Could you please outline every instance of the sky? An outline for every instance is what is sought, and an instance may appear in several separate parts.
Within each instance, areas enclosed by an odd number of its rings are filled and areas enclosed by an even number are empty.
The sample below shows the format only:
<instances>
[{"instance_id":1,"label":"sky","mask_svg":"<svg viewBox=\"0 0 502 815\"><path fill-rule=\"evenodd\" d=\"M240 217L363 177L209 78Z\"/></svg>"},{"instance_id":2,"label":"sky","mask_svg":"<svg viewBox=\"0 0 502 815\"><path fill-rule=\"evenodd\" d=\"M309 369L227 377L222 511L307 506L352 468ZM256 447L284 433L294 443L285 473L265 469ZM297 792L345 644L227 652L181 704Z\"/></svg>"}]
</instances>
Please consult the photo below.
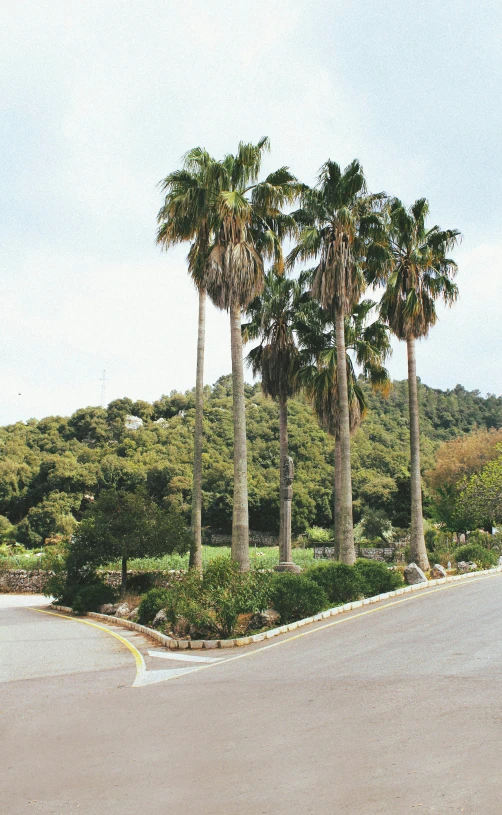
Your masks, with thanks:
<instances>
[{"instance_id":1,"label":"sky","mask_svg":"<svg viewBox=\"0 0 502 815\"><path fill-rule=\"evenodd\" d=\"M440 321L417 347L417 373L427 385L444 389L460 384L483 393L502 393L500 326L502 311L502 151L499 146L502 121L502 7L497 0L425 0L413 4L395 0L256 0L252 3L235 0L143 0L139 4L124 0L31 0L3 2L0 43L0 424L73 412L77 408L100 403L102 371L106 370L106 401L125 396L153 401L165 393L194 387L198 298L186 272L186 247L163 254L155 244L156 216L162 202L158 181L180 166L183 153L198 144L217 157L236 150L238 142L271 138L264 173L286 164L304 182L314 184L319 168L329 157L345 167L354 157L361 160L370 189L396 195L408 205L421 196L430 201L431 223L461 230L464 239L454 254L458 267L459 302L450 310L440 310ZM210 384L230 370L228 315L208 307L205 381ZM406 354L397 342L388 368L395 379L406 378Z\"/></svg>"}]
</instances>

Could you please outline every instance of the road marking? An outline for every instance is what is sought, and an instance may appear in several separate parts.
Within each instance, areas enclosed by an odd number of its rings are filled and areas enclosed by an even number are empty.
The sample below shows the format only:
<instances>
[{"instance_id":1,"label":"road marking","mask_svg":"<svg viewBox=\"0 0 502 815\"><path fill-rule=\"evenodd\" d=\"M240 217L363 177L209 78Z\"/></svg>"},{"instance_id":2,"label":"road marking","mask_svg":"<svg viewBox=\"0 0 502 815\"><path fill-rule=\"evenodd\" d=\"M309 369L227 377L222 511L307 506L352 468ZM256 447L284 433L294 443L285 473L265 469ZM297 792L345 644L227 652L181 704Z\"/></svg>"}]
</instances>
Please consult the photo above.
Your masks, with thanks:
<instances>
[{"instance_id":1,"label":"road marking","mask_svg":"<svg viewBox=\"0 0 502 815\"><path fill-rule=\"evenodd\" d=\"M219 657L220 658L199 656L189 654L161 651L150 651L149 649L148 654L152 657L157 657L165 659L184 661L188 662L207 663L218 662L225 658Z\"/></svg>"},{"instance_id":2,"label":"road marking","mask_svg":"<svg viewBox=\"0 0 502 815\"><path fill-rule=\"evenodd\" d=\"M79 622L90 626L109 634L118 640L129 649L134 656L136 665L136 677L131 687L141 687L165 681L193 671L198 669L195 667L190 667L178 669L174 669L147 671L143 657L140 651L128 640L107 627L84 619L66 616L58 613L35 608L31 608L31 610L75 622ZM195 661L203 660L207 661L209 658L195 657ZM186 655L177 655L178 659ZM220 661L218 658L213 661ZM165 654L166 658L170 655ZM148 652L154 654L156 652Z\"/></svg>"},{"instance_id":3,"label":"road marking","mask_svg":"<svg viewBox=\"0 0 502 815\"><path fill-rule=\"evenodd\" d=\"M146 668L143 657L139 650L128 640L105 626L83 619L65 616L61 614L40 609L29 608L36 612L58 617L58 618L80 623L85 624L105 632L116 638L131 651L135 659L136 669L136 676L134 681L132 687L137 687L144 684L143 677L146 672Z\"/></svg>"},{"instance_id":4,"label":"road marking","mask_svg":"<svg viewBox=\"0 0 502 815\"><path fill-rule=\"evenodd\" d=\"M177 669L153 671L147 671L142 654L126 639L107 627L79 618L65 616L58 613L29 607L31 610L68 620L82 623L101 630L113 636L121 642L133 653L136 663L136 677L131 687L140 687L174 679L184 675L217 667L230 662L260 654L267 650L281 646L298 639L316 634L320 631L328 629L392 607L398 606L407 602L423 598L435 593L457 587L469 585L475 582L500 576L500 574L493 574L471 579L467 581L460 581L436 588L425 590L356 614L352 616L347 616L264 646L254 650L241 653L234 657L222 658L211 658L211 663L183 669ZM209 658L197 657L197 661L205 660ZM186 655L177 655L179 658Z\"/></svg>"},{"instance_id":5,"label":"road marking","mask_svg":"<svg viewBox=\"0 0 502 815\"><path fill-rule=\"evenodd\" d=\"M465 586L486 579L492 579L501 575L500 574L488 575L468 580L470 581L455 582L438 588L427 590L423 590L419 593L409 595L400 599L354 615L349 617L348 616L300 633L287 638L251 651L245 652L233 657L224 658L216 663L203 665L191 669L186 673L192 673L218 667L236 660L247 658L260 654L267 650L278 647L298 639L315 634L320 631L334 627L343 623L347 623L365 616L414 600L429 596L434 593L461 586ZM173 676L166 678L166 682L177 677Z\"/></svg>"},{"instance_id":6,"label":"road marking","mask_svg":"<svg viewBox=\"0 0 502 815\"><path fill-rule=\"evenodd\" d=\"M140 681L137 683L135 682L132 687L141 687L162 682L171 679L176 678L181 675L190 673L198 668L190 668L161 670L145 671L142 675Z\"/></svg>"}]
</instances>

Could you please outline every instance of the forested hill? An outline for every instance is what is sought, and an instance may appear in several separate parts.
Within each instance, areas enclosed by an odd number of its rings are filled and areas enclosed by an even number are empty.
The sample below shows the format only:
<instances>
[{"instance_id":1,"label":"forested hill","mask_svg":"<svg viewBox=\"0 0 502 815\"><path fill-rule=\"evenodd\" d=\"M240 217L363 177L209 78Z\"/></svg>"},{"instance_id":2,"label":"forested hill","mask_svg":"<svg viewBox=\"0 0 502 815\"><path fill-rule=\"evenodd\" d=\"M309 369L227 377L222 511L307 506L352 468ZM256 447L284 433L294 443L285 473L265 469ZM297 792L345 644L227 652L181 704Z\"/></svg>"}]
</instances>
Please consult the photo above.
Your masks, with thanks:
<instances>
[{"instance_id":1,"label":"forested hill","mask_svg":"<svg viewBox=\"0 0 502 815\"><path fill-rule=\"evenodd\" d=\"M35 544L55 533L69 533L85 507L89 496L112 486L129 489L144 483L157 501L180 506L189 518L194 414L194 392L165 395L152 404L125 398L113 401L107 408L91 407L78 410L70 417L50 417L0 428L0 516L0 532L10 526L5 518L17 526L15 536L20 542ZM407 414L407 382L396 382L388 399L367 391L368 415L353 440L353 482L356 522L367 508L384 509L396 527L408 525L409 497L408 485L409 445ZM295 463L293 522L296 533L311 525L330 526L332 519L333 442L319 426L307 402L301 397L290 401L289 414L290 451ZM212 388L206 387L204 474L203 489L204 525L213 529L230 529L233 479L231 377L222 377ZM249 471L250 525L252 529L276 531L278 516L278 417L276 404L262 396L259 384L246 386ZM436 447L442 442L478 427L502 427L502 397L484 396L458 386L450 391L435 390L420 384L423 471L433 466Z\"/></svg>"}]
</instances>

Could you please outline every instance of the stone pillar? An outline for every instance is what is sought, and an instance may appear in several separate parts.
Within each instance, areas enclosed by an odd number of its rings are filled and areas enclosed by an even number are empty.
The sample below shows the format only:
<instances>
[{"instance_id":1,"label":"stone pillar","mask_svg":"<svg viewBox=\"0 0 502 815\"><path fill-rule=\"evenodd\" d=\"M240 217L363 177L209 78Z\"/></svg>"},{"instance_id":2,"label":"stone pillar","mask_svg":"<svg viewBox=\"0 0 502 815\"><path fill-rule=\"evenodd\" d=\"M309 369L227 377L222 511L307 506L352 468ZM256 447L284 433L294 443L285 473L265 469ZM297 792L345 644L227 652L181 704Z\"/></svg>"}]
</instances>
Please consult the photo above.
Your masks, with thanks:
<instances>
[{"instance_id":1,"label":"stone pillar","mask_svg":"<svg viewBox=\"0 0 502 815\"><path fill-rule=\"evenodd\" d=\"M297 573L301 572L301 568L292 562L291 547L291 517L292 497L293 493L292 486L294 474L294 466L292 458L288 456L284 461L283 470L283 485L281 499L283 506L284 530L283 539L279 555L280 559L279 563L275 568L276 571L288 571Z\"/></svg>"}]
</instances>

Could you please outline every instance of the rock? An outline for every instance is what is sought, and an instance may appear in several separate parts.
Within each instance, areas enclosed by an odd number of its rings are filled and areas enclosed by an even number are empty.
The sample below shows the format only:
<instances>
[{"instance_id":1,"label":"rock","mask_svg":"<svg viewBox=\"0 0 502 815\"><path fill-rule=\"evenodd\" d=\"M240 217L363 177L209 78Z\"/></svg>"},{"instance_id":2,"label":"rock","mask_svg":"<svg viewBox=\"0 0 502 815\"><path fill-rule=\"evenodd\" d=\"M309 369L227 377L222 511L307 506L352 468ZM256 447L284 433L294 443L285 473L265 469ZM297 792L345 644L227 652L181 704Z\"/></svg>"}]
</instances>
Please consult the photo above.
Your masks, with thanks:
<instances>
[{"instance_id":1,"label":"rock","mask_svg":"<svg viewBox=\"0 0 502 815\"><path fill-rule=\"evenodd\" d=\"M129 613L128 618L129 620L136 621L139 616L139 607L136 607Z\"/></svg>"},{"instance_id":2,"label":"rock","mask_svg":"<svg viewBox=\"0 0 502 815\"><path fill-rule=\"evenodd\" d=\"M445 568L439 564L435 564L430 570L431 578L436 579L445 578L447 575Z\"/></svg>"},{"instance_id":3,"label":"rock","mask_svg":"<svg viewBox=\"0 0 502 815\"><path fill-rule=\"evenodd\" d=\"M117 605L109 603L102 605L99 609L100 613L108 615L113 615L117 609Z\"/></svg>"},{"instance_id":4,"label":"rock","mask_svg":"<svg viewBox=\"0 0 502 815\"><path fill-rule=\"evenodd\" d=\"M166 613L164 609L160 609L157 613L152 623L152 627L156 627L161 625L165 623L167 619L167 617Z\"/></svg>"},{"instance_id":5,"label":"rock","mask_svg":"<svg viewBox=\"0 0 502 815\"><path fill-rule=\"evenodd\" d=\"M502 557L501 555L498 559L497 564L498 566L502 566Z\"/></svg>"},{"instance_id":6,"label":"rock","mask_svg":"<svg viewBox=\"0 0 502 815\"><path fill-rule=\"evenodd\" d=\"M457 570L459 574L471 572L476 571L478 567L476 563L470 562L461 561L457 563Z\"/></svg>"},{"instance_id":7,"label":"rock","mask_svg":"<svg viewBox=\"0 0 502 815\"><path fill-rule=\"evenodd\" d=\"M175 638L182 638L188 636L190 632L190 624L188 620L183 617L179 617L176 622L173 628L173 634Z\"/></svg>"},{"instance_id":8,"label":"rock","mask_svg":"<svg viewBox=\"0 0 502 815\"><path fill-rule=\"evenodd\" d=\"M273 627L279 624L280 614L273 609L268 609L260 613L255 614L251 619L249 625L249 629L254 630L252 629L267 627Z\"/></svg>"},{"instance_id":9,"label":"rock","mask_svg":"<svg viewBox=\"0 0 502 815\"><path fill-rule=\"evenodd\" d=\"M412 561L404 570L404 579L408 585L413 585L417 584L428 581L423 571Z\"/></svg>"},{"instance_id":10,"label":"rock","mask_svg":"<svg viewBox=\"0 0 502 815\"><path fill-rule=\"evenodd\" d=\"M127 603L123 603L117 607L115 612L115 616L119 618L127 618L130 612L130 609Z\"/></svg>"}]
</instances>

